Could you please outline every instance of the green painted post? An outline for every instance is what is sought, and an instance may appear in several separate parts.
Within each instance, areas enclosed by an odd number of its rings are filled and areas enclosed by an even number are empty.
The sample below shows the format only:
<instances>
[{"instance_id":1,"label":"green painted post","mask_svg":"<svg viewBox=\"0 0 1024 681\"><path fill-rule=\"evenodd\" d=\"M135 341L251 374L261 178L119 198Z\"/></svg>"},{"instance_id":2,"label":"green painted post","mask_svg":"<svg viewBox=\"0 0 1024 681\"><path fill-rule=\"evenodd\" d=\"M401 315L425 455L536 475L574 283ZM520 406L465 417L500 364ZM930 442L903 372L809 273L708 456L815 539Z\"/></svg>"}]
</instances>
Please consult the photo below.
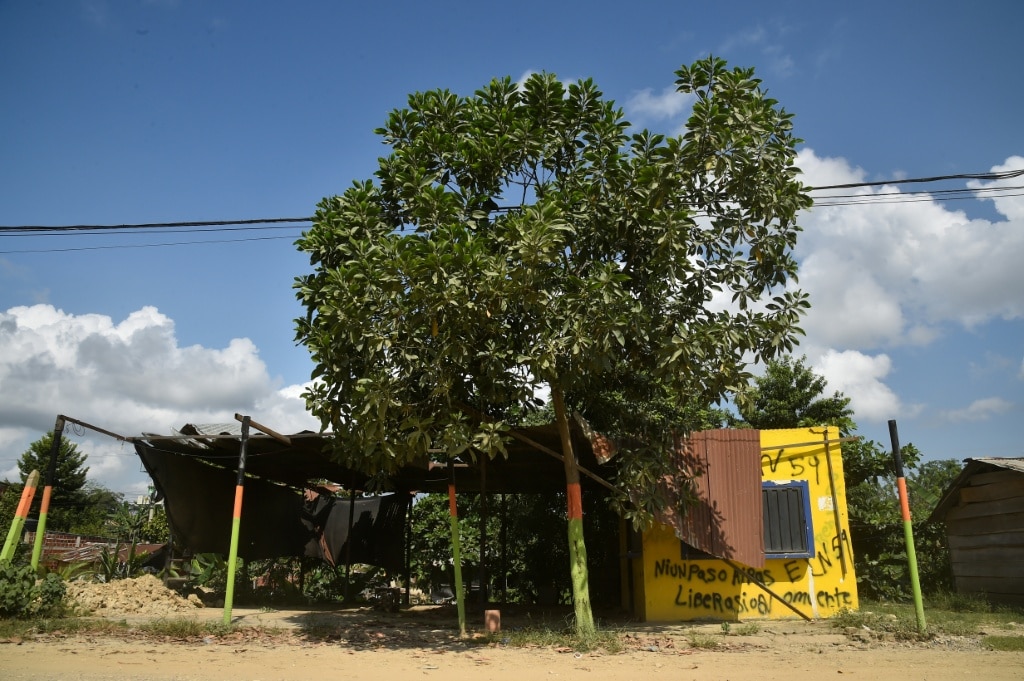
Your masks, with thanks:
<instances>
[{"instance_id":1,"label":"green painted post","mask_svg":"<svg viewBox=\"0 0 1024 681\"><path fill-rule=\"evenodd\" d=\"M0 561L13 561L17 545L35 494L39 478L39 472L34 470L29 474L7 536L3 548L0 552Z\"/></svg>"},{"instance_id":2,"label":"green painted post","mask_svg":"<svg viewBox=\"0 0 1024 681\"><path fill-rule=\"evenodd\" d=\"M231 612L232 608L239 536L244 484L246 449L250 426L250 416L243 416L238 471L235 492L235 497L232 521L232 530L227 569L228 569L223 621L228 626L231 622Z\"/></svg>"},{"instance_id":3,"label":"green painted post","mask_svg":"<svg viewBox=\"0 0 1024 681\"><path fill-rule=\"evenodd\" d=\"M907 554L915 608L918 632L922 634L926 633L926 624L915 549L911 516L907 489L897 430L896 420L889 420L888 423L891 440L896 471L898 492L899 493Z\"/></svg>"},{"instance_id":4,"label":"green painted post","mask_svg":"<svg viewBox=\"0 0 1024 681\"><path fill-rule=\"evenodd\" d=\"M450 518L454 571L455 591L460 634L464 638L467 633L466 627L465 600L461 566L460 535L456 499L456 493L453 461L449 460L448 464L449 474L449 483L448 487Z\"/></svg>"},{"instance_id":5,"label":"green painted post","mask_svg":"<svg viewBox=\"0 0 1024 681\"><path fill-rule=\"evenodd\" d=\"M65 421L63 417L59 415L56 420L53 437L49 464L47 470L35 540L31 561L32 570L38 570L38 566L41 556L48 514L48 509L50 504L57 463Z\"/></svg>"}]
</instances>

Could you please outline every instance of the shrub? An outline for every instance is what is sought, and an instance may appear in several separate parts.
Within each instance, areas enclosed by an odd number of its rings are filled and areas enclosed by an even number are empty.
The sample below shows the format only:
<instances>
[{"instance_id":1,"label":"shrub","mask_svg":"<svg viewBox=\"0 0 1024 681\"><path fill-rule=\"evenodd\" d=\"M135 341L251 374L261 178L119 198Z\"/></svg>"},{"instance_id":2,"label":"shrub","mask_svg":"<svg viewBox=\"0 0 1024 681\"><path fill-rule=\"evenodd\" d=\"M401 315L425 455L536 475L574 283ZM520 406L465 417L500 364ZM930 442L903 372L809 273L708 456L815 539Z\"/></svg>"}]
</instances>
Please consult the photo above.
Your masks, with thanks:
<instances>
[{"instance_id":1,"label":"shrub","mask_svg":"<svg viewBox=\"0 0 1024 681\"><path fill-rule=\"evenodd\" d=\"M65 593L65 585L58 575L51 573L41 580L37 581L35 573L29 565L16 566L6 560L0 563L0 616L14 618L30 617L49 613L59 608L63 601Z\"/></svg>"}]
</instances>

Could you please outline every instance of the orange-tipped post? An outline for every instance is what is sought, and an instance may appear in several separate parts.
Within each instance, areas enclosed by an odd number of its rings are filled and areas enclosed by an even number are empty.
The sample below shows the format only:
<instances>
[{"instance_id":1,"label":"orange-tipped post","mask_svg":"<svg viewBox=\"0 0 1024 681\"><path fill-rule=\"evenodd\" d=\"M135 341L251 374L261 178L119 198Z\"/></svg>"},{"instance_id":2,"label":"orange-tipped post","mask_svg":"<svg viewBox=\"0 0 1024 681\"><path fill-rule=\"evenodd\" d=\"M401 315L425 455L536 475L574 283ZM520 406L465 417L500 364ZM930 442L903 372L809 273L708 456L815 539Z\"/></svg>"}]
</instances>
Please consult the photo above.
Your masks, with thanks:
<instances>
[{"instance_id":1,"label":"orange-tipped post","mask_svg":"<svg viewBox=\"0 0 1024 681\"><path fill-rule=\"evenodd\" d=\"M17 543L22 531L36 491L40 475L38 471L33 470L29 475L20 501L0 555L0 561L9 561L13 559Z\"/></svg>"}]
</instances>

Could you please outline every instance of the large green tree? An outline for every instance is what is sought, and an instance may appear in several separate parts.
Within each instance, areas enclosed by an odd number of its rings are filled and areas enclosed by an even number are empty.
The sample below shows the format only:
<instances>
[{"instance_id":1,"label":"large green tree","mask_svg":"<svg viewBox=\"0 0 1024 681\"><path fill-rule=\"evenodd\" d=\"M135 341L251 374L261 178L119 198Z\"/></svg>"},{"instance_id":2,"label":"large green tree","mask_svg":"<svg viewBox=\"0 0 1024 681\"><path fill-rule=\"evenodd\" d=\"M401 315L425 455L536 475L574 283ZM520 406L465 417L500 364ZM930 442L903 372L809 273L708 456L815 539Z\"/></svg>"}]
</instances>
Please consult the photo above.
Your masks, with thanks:
<instances>
[{"instance_id":1,"label":"large green tree","mask_svg":"<svg viewBox=\"0 0 1024 681\"><path fill-rule=\"evenodd\" d=\"M497 78L469 97L438 90L414 94L378 131L391 152L380 160L375 181L363 181L319 203L313 227L296 244L309 255L314 272L296 279L297 294L308 314L297 321L297 340L307 346L315 363L314 382L306 395L310 410L335 432L338 456L364 468L385 472L441 449L448 457L500 454L510 413L520 418L540 386L547 387L561 437L567 493L569 550L577 632L592 632L577 464L568 431L571 411L584 410L588 397L614 388L630 403L668 394L681 403L709 405L748 383L747 359L765 360L792 348L806 299L790 285L795 276L796 214L811 203L797 175L791 116L766 94L752 69L728 68L724 61L710 57L677 71L677 89L695 100L685 133L678 138L630 128L622 113L589 79L566 85L550 73L534 74L521 85ZM618 482L641 510L657 504L653 483L663 471L666 429L631 427ZM614 417L603 426L617 435Z\"/></svg>"},{"instance_id":2,"label":"large green tree","mask_svg":"<svg viewBox=\"0 0 1024 681\"><path fill-rule=\"evenodd\" d=\"M874 598L906 598L911 593L901 512L897 495L892 452L883 445L872 440L856 439L842 443L843 466L855 566L862 594ZM826 380L806 365L806 359L784 356L767 363L764 374L755 379L749 401L739 408L742 423L757 428L786 428L825 425L835 426L845 435L854 434L857 428L848 399L841 392L825 395ZM935 592L952 586L949 553L943 527L924 523L944 491L962 468L952 460L922 462L922 454L911 442L901 446L913 519L919 570L922 588Z\"/></svg>"},{"instance_id":3,"label":"large green tree","mask_svg":"<svg viewBox=\"0 0 1024 681\"><path fill-rule=\"evenodd\" d=\"M53 487L46 529L58 531L71 531L77 514L85 507L87 495L84 490L89 469L86 465L87 455L78 449L77 444L62 436L58 449L53 479ZM38 470L40 474L39 488L42 489L47 479L55 433L51 431L30 444L28 448L17 461L22 484L33 470ZM39 502L37 496L36 507Z\"/></svg>"},{"instance_id":4,"label":"large green tree","mask_svg":"<svg viewBox=\"0 0 1024 681\"><path fill-rule=\"evenodd\" d=\"M757 429L770 429L825 425L834 425L846 434L855 428L852 418L853 411L848 407L850 400L837 391L831 396L825 396L826 379L806 366L806 357L796 358L786 355L768 363L764 374L755 379L754 387L748 392L748 399L737 406L744 422Z\"/></svg>"}]
</instances>

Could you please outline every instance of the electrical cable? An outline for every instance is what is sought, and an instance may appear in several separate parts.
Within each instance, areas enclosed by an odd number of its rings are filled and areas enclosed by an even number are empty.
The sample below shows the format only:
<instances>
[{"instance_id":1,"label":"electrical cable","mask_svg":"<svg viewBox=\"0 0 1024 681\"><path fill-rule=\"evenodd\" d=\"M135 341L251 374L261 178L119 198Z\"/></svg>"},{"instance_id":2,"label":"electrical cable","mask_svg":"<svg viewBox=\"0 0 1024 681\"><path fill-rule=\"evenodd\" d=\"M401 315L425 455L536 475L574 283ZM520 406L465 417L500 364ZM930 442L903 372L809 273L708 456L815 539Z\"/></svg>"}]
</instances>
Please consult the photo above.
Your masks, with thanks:
<instances>
[{"instance_id":1,"label":"electrical cable","mask_svg":"<svg viewBox=\"0 0 1024 681\"><path fill-rule=\"evenodd\" d=\"M210 244L235 243L277 240L294 238L289 236L279 236L275 237L254 237L242 239L216 239L196 241L169 242L145 244L119 244L113 245L57 248L9 250L0 251L0 255L11 254L44 253L70 252L79 251L139 248L149 248L171 246L203 245Z\"/></svg>"},{"instance_id":2,"label":"electrical cable","mask_svg":"<svg viewBox=\"0 0 1024 681\"><path fill-rule=\"evenodd\" d=\"M83 224L50 226L36 225L0 225L0 236L49 236L77 231L81 236L126 235L136 230L144 231L148 234L214 232L303 228L314 221L316 217L295 217L291 218L267 218L111 224ZM815 207L826 207L894 203L932 202L939 195L944 201L1012 197L1021 196L1021 193L1006 193L1024 188L1020 185L906 192L883 192L876 194L843 194L824 196L815 201ZM864 188L961 180L997 182L1024 176L1024 168L1002 172L968 173L806 187L807 193L831 190ZM153 243L37 249L1 250L0 255L31 253L44 253L230 243L276 240L292 238L287 236ZM512 210L519 207L496 207L500 211Z\"/></svg>"}]
</instances>

